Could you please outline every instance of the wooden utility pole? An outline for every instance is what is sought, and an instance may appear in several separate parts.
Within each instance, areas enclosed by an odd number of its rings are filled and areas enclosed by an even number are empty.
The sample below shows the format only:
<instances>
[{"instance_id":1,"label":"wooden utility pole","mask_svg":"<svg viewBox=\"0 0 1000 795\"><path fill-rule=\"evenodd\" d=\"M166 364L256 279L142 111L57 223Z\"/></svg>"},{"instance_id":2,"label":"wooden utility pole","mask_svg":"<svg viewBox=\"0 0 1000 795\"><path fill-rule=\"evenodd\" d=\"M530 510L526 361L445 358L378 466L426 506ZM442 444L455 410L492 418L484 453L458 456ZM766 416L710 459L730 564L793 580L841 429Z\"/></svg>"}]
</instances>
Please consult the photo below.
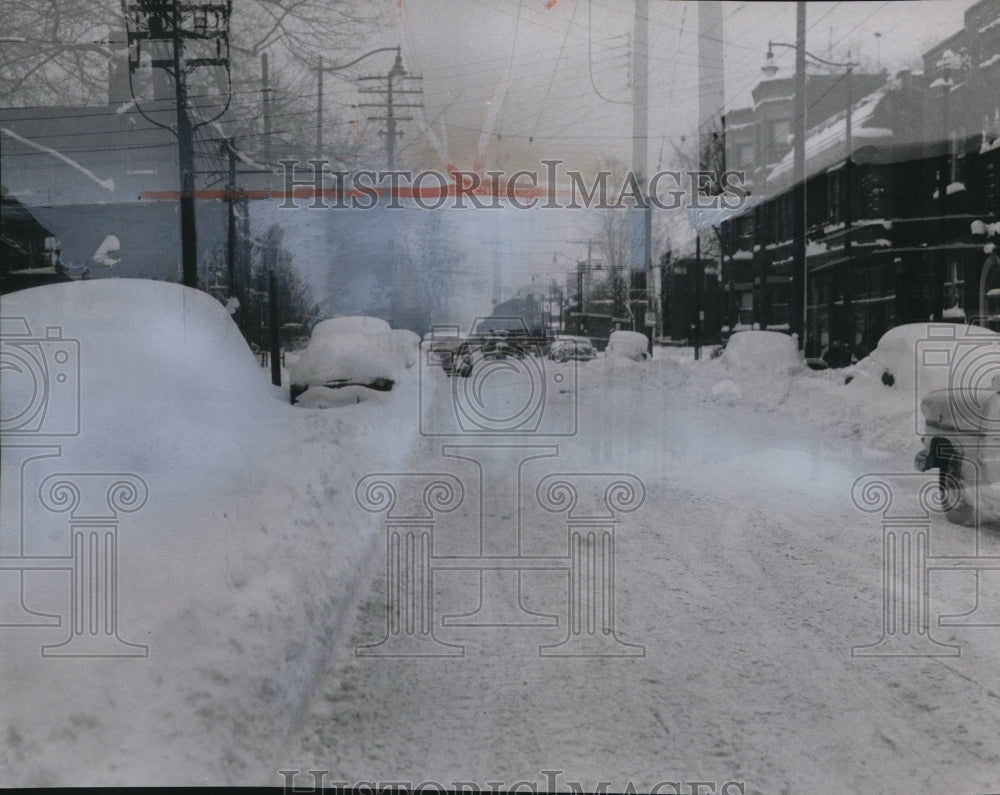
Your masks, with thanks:
<instances>
[{"instance_id":1,"label":"wooden utility pole","mask_svg":"<svg viewBox=\"0 0 1000 795\"><path fill-rule=\"evenodd\" d=\"M324 86L323 75L324 69L322 56L318 60L317 75L317 100L316 125L315 154L316 158L321 158L323 150L323 104Z\"/></svg>"},{"instance_id":2,"label":"wooden utility pole","mask_svg":"<svg viewBox=\"0 0 1000 795\"><path fill-rule=\"evenodd\" d=\"M395 80L423 80L420 76L408 75L402 65L401 55L398 51L394 64L387 75L362 76L361 80L385 81L385 86L358 89L361 94L385 94L385 101L377 103L360 103L358 107L370 107L385 108L386 116L368 116L369 121L385 121L386 153L388 170L392 171L395 167L395 148L397 139L402 135L397 129L397 122L413 120L411 116L397 116L395 112L397 108L418 108L423 107L422 103L400 103L395 100L395 95L406 94L423 94L422 89L403 89L395 86Z\"/></svg>"},{"instance_id":3,"label":"wooden utility pole","mask_svg":"<svg viewBox=\"0 0 1000 795\"><path fill-rule=\"evenodd\" d=\"M278 297L277 276L275 268L278 255L277 247L269 251L271 259L271 267L269 271L269 308L270 330L270 354L272 385L281 386L281 354L280 333L281 315Z\"/></svg>"},{"instance_id":4,"label":"wooden utility pole","mask_svg":"<svg viewBox=\"0 0 1000 795\"><path fill-rule=\"evenodd\" d=\"M323 149L324 103L324 84L323 73L340 71L348 68L373 55L383 52L395 51L397 56L393 69L398 69L400 74L406 74L402 67L400 46L376 48L362 55L347 63L331 66L324 65L323 57L319 58L317 68L317 101L316 124L316 157L321 157Z\"/></svg>"},{"instance_id":5,"label":"wooden utility pole","mask_svg":"<svg viewBox=\"0 0 1000 795\"><path fill-rule=\"evenodd\" d=\"M138 111L152 124L173 131L178 141L179 196L182 278L184 286L194 287L198 286L196 216L195 211L195 171L193 137L196 129L214 121L225 113L231 99L231 89L227 94L221 111L211 118L196 124L192 121L188 90L188 76L194 69L207 67L224 68L228 86L230 75L229 42L229 26L232 10L232 0L193 3L176 0L126 0L123 4L129 49L129 73L130 89ZM176 123L173 127L155 120L145 113L132 85L133 74L143 67L142 48L144 44L154 52L149 61L151 68L166 70L173 80L176 110ZM188 42L192 43L193 54L188 52ZM163 47L169 48L164 58Z\"/></svg>"},{"instance_id":6,"label":"wooden utility pole","mask_svg":"<svg viewBox=\"0 0 1000 795\"><path fill-rule=\"evenodd\" d=\"M194 198L194 163L193 132L188 101L181 14L178 3L174 2L172 11L173 47L173 71L175 83L179 172L181 189L180 196L180 212L183 285L190 287L198 287L197 260L197 237Z\"/></svg>"},{"instance_id":7,"label":"wooden utility pole","mask_svg":"<svg viewBox=\"0 0 1000 795\"><path fill-rule=\"evenodd\" d=\"M698 169L709 173L717 168L718 163L713 156L713 149L716 145L716 121L720 120L725 103L724 86L724 38L722 5L720 0L702 0L698 5L699 29L698 57L699 89L699 104ZM700 358L702 340L705 335L704 323L705 313L703 294L705 268L701 258L701 228L697 228L695 298L696 306L695 337L695 360ZM717 172L712 179L713 185L723 177Z\"/></svg>"},{"instance_id":8,"label":"wooden utility pole","mask_svg":"<svg viewBox=\"0 0 1000 795\"><path fill-rule=\"evenodd\" d=\"M269 79L269 58L267 53L261 53L262 92L263 132L264 139L263 144L263 155L265 164L271 165L272 160L272 150L271 146L272 132L271 109Z\"/></svg>"},{"instance_id":9,"label":"wooden utility pole","mask_svg":"<svg viewBox=\"0 0 1000 795\"><path fill-rule=\"evenodd\" d=\"M808 306L808 281L806 247L805 175L806 91L806 9L804 0L798 0L796 4L796 31L793 127L793 266L789 324L790 330L798 335L798 348L805 351L808 330L807 324Z\"/></svg>"},{"instance_id":10,"label":"wooden utility pole","mask_svg":"<svg viewBox=\"0 0 1000 795\"><path fill-rule=\"evenodd\" d=\"M633 44L633 132L632 169L643 200L642 205L632 217L633 221L629 230L631 262L626 270L626 310L631 320L632 330L636 330L632 291L632 269L650 274L651 268L651 206L648 195L648 31L648 0L635 0ZM653 351L652 332L647 325L642 330L649 335L647 352L651 356ZM655 308L656 302L654 297L646 304ZM647 298L649 286L654 280L647 278Z\"/></svg>"},{"instance_id":11,"label":"wooden utility pole","mask_svg":"<svg viewBox=\"0 0 1000 795\"><path fill-rule=\"evenodd\" d=\"M236 151L231 138L222 145L228 156L228 176L226 189L227 215L226 257L227 271L227 284L229 295L234 297L236 290L236 249L237 245L236 210Z\"/></svg>"},{"instance_id":12,"label":"wooden utility pole","mask_svg":"<svg viewBox=\"0 0 1000 795\"><path fill-rule=\"evenodd\" d=\"M700 231L696 238L696 259L694 279L695 303L694 338L694 359L699 361L701 354L704 315L702 285L703 279L703 267L701 255Z\"/></svg>"}]
</instances>

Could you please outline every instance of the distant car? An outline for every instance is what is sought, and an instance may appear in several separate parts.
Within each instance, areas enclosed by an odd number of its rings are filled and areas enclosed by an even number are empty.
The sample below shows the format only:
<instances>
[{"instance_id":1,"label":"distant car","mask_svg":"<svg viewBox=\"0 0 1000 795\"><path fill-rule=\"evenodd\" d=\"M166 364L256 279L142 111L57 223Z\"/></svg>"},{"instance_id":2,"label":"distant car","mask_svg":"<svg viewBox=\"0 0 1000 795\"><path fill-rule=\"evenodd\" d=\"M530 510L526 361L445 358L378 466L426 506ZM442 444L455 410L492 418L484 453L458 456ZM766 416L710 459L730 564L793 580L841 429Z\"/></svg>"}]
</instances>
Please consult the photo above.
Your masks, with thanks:
<instances>
[{"instance_id":1,"label":"distant car","mask_svg":"<svg viewBox=\"0 0 1000 795\"><path fill-rule=\"evenodd\" d=\"M549 353L549 360L564 362L570 360L586 361L596 358L596 353L590 339L581 337L560 337L553 341Z\"/></svg>"},{"instance_id":2,"label":"distant car","mask_svg":"<svg viewBox=\"0 0 1000 795\"><path fill-rule=\"evenodd\" d=\"M503 331L487 332L478 342L483 359L503 359L516 356L523 355L523 350L515 344L516 341L511 339L507 333Z\"/></svg>"},{"instance_id":3,"label":"distant car","mask_svg":"<svg viewBox=\"0 0 1000 795\"><path fill-rule=\"evenodd\" d=\"M473 331L469 339L471 347L485 359L502 359L510 357L523 358L530 355L541 355L544 337L540 335L540 329L530 327L522 317L514 316L492 316L485 318L479 318L472 325Z\"/></svg>"}]
</instances>

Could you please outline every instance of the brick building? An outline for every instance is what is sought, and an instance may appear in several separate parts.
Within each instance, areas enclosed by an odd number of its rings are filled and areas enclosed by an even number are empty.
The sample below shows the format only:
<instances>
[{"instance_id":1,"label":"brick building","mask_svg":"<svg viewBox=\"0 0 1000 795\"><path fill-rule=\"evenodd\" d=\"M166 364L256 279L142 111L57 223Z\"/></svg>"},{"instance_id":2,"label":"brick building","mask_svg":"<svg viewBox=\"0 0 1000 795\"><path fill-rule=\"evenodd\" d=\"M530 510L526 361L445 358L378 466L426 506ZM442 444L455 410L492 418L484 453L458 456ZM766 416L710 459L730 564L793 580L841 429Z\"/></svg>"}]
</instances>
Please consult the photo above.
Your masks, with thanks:
<instances>
[{"instance_id":1,"label":"brick building","mask_svg":"<svg viewBox=\"0 0 1000 795\"><path fill-rule=\"evenodd\" d=\"M807 80L807 129L805 141L806 266L806 353L815 357L840 346L863 356L887 329L902 323L934 319L973 319L982 309L1000 318L1000 297L992 307L989 290L1000 287L1000 278L990 240L998 241L998 158L1000 131L1000 2L983 0L967 9L964 28L924 54L923 74L898 73L894 78L866 75L825 77L828 86L843 85L839 103L812 104L817 78ZM728 324L788 329L794 259L793 242L793 157L774 96L792 102L773 81L763 81L754 92L755 107L731 112L726 119L727 166L747 169L758 203L722 223L724 316ZM847 90L852 99L850 137L847 128Z\"/></svg>"}]
</instances>

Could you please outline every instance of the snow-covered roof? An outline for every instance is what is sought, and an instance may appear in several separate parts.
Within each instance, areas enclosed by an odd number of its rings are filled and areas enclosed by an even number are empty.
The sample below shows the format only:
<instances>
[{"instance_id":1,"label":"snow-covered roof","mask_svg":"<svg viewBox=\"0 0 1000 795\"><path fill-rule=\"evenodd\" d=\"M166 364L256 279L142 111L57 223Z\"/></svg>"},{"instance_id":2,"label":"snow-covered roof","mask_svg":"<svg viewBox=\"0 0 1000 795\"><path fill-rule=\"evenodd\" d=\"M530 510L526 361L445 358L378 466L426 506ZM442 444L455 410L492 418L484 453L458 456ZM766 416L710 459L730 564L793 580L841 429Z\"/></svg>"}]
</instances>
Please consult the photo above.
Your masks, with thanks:
<instances>
[{"instance_id":1,"label":"snow-covered roof","mask_svg":"<svg viewBox=\"0 0 1000 795\"><path fill-rule=\"evenodd\" d=\"M847 130L846 110L808 131L805 143L806 173L810 174L833 165L843 159ZM851 127L852 149L865 145L873 141L883 141L893 138L895 131L887 128L868 126L873 119L879 105L887 95L888 87L883 86L862 98L852 106L852 118ZM789 182L794 165L794 151L786 154L770 173L768 180L771 184Z\"/></svg>"}]
</instances>

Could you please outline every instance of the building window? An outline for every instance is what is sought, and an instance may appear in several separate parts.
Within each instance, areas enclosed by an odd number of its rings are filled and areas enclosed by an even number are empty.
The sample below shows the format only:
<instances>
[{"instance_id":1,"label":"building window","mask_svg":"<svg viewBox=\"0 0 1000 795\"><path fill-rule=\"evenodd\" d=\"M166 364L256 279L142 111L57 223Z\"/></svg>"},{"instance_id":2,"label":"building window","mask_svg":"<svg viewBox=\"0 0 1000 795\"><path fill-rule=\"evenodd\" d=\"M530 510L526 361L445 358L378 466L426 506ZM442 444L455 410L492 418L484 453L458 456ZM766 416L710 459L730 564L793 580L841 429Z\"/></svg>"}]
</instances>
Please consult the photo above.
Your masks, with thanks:
<instances>
[{"instance_id":1,"label":"building window","mask_svg":"<svg viewBox=\"0 0 1000 795\"><path fill-rule=\"evenodd\" d=\"M841 219L842 177L841 171L829 172L827 184L828 190L827 202L828 206L828 219L831 224L838 223Z\"/></svg>"},{"instance_id":2,"label":"building window","mask_svg":"<svg viewBox=\"0 0 1000 795\"><path fill-rule=\"evenodd\" d=\"M747 168L753 164L754 156L754 146L753 142L746 142L738 145L737 154L737 161L740 168Z\"/></svg>"},{"instance_id":3,"label":"building window","mask_svg":"<svg viewBox=\"0 0 1000 795\"><path fill-rule=\"evenodd\" d=\"M750 325L754 323L753 311L754 307L753 302L753 294L749 292L740 293L739 319L739 323L743 325Z\"/></svg>"},{"instance_id":4,"label":"building window","mask_svg":"<svg viewBox=\"0 0 1000 795\"><path fill-rule=\"evenodd\" d=\"M772 120L769 125L770 141L783 145L788 143L787 139L791 129L789 120Z\"/></svg>"},{"instance_id":5,"label":"building window","mask_svg":"<svg viewBox=\"0 0 1000 795\"><path fill-rule=\"evenodd\" d=\"M991 112L986 110L983 119L983 137L982 146L991 147L1000 137L1000 106Z\"/></svg>"},{"instance_id":6,"label":"building window","mask_svg":"<svg viewBox=\"0 0 1000 795\"><path fill-rule=\"evenodd\" d=\"M961 181L966 147L966 139L965 128L964 126L952 131L950 143L951 156L950 161L950 183L956 183Z\"/></svg>"},{"instance_id":7,"label":"building window","mask_svg":"<svg viewBox=\"0 0 1000 795\"><path fill-rule=\"evenodd\" d=\"M963 300L965 283L957 262L953 261L948 264L947 280L944 285L945 305L946 314L949 319L965 319L965 314L963 306Z\"/></svg>"}]
</instances>

